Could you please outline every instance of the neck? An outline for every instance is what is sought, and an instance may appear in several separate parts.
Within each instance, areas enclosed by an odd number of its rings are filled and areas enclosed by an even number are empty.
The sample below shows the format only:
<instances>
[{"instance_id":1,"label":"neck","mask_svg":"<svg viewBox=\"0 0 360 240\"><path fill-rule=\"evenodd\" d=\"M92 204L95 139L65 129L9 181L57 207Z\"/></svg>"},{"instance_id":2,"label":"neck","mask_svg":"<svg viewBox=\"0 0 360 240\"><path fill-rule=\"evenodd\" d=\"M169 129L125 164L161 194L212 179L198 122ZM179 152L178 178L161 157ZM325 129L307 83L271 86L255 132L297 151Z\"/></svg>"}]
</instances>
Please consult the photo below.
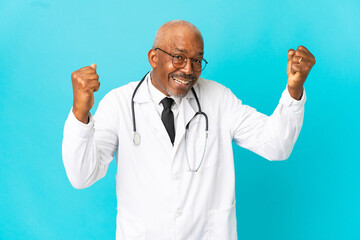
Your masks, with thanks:
<instances>
[{"instance_id":1,"label":"neck","mask_svg":"<svg viewBox=\"0 0 360 240\"><path fill-rule=\"evenodd\" d=\"M164 94L168 97L170 96L169 93L166 92L165 89L164 89L158 86L160 85L155 83L157 83L157 80L155 79L156 77L154 75L154 68L153 71L150 72L150 76L151 84L158 90Z\"/></svg>"}]
</instances>

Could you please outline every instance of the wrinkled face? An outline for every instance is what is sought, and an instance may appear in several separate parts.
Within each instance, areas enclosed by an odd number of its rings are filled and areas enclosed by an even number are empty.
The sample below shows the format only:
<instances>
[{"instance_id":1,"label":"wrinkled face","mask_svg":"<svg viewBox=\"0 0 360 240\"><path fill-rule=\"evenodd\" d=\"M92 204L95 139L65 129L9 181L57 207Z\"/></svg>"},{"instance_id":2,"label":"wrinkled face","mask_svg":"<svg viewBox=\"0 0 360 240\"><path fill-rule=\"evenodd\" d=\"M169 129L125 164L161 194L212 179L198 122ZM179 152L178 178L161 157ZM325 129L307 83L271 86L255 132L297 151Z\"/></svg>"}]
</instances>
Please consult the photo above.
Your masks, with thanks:
<instances>
[{"instance_id":1,"label":"wrinkled face","mask_svg":"<svg viewBox=\"0 0 360 240\"><path fill-rule=\"evenodd\" d=\"M159 50L152 50L149 51L149 61L153 68L152 82L155 87L168 96L184 97L187 93L197 81L201 74L201 72L195 72L192 66L190 59L188 59L185 67L178 69L173 66L172 57L165 53ZM189 29L178 29L171 33L167 40L159 48L173 55L177 55L179 54L184 55L189 58L202 58L203 54L203 44L202 37L197 33Z\"/></svg>"}]
</instances>

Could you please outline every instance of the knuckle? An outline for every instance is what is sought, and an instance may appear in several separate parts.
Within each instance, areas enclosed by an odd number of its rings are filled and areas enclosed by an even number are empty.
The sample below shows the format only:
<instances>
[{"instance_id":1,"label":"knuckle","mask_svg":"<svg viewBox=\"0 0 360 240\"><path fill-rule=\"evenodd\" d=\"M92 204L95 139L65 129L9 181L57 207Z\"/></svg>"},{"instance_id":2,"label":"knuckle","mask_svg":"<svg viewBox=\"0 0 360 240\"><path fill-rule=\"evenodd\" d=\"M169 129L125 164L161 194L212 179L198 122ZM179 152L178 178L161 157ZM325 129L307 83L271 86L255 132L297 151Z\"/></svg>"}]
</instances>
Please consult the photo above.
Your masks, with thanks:
<instances>
[{"instance_id":1,"label":"knuckle","mask_svg":"<svg viewBox=\"0 0 360 240\"><path fill-rule=\"evenodd\" d=\"M83 88L85 88L87 85L87 80L86 82L83 78L79 78L78 81L79 85Z\"/></svg>"}]
</instances>

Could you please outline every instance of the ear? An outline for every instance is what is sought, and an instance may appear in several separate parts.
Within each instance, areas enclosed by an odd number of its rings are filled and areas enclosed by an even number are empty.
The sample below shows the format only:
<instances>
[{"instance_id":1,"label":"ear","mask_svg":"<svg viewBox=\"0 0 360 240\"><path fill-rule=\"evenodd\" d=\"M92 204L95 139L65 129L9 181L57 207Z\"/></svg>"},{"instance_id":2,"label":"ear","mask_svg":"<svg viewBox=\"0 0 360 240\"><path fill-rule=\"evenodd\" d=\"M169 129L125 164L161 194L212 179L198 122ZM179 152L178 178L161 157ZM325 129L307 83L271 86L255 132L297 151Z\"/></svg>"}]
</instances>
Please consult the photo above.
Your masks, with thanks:
<instances>
[{"instance_id":1,"label":"ear","mask_svg":"<svg viewBox=\"0 0 360 240\"><path fill-rule=\"evenodd\" d=\"M153 49L150 49L148 53L148 58L149 62L153 69L156 68L156 67L158 63L158 56L157 52Z\"/></svg>"}]
</instances>

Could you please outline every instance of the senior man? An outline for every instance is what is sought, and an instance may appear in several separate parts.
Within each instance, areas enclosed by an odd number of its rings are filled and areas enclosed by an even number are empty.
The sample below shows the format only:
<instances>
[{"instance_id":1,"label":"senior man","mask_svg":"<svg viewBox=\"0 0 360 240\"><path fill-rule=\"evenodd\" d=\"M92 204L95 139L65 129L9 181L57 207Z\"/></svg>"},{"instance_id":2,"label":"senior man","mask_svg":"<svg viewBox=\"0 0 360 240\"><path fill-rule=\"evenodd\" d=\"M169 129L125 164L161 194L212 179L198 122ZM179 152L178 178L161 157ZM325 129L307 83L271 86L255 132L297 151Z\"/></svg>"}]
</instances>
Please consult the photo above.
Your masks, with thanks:
<instances>
[{"instance_id":1,"label":"senior man","mask_svg":"<svg viewBox=\"0 0 360 240\"><path fill-rule=\"evenodd\" d=\"M69 180L75 188L86 188L105 176L109 164L115 156L117 163L116 185L118 206L116 239L193 240L209 239L224 240L237 238L235 202L235 183L232 141L239 145L256 153L269 160L283 160L289 157L301 129L304 111L305 95L303 85L315 61L314 56L303 46L288 51L288 61L287 68L288 80L287 85L272 116L267 116L246 105L236 98L229 89L216 82L200 78L201 72L207 63L204 57L203 39L199 30L189 22L176 20L164 24L157 32L153 47L148 53L148 59L152 69L140 82L132 82L109 92L101 102L93 118L89 112L94 103L94 94L100 87L95 63L72 73L74 100L72 109L65 124L63 144L63 160Z\"/></svg>"}]
</instances>

